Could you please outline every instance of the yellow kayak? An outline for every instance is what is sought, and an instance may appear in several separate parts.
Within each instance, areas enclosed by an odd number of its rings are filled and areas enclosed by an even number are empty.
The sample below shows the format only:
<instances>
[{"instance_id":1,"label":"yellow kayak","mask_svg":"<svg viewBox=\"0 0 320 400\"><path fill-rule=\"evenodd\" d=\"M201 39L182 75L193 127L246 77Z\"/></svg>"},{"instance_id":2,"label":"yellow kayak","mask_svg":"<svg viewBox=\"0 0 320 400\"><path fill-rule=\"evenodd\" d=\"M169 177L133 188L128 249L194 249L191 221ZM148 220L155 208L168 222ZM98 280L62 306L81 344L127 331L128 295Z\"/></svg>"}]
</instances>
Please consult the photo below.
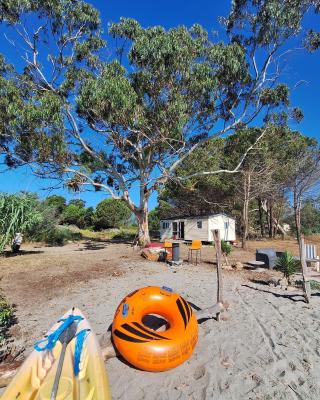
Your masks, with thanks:
<instances>
[{"instance_id":1,"label":"yellow kayak","mask_svg":"<svg viewBox=\"0 0 320 400\"><path fill-rule=\"evenodd\" d=\"M98 341L88 322L79 309L74 308L66 313L53 327L42 340L35 344L35 349L25 361L2 396L0 400L49 400L53 399L58 400L109 400L111 397L106 370L102 357ZM64 351L62 343L63 332L70 331L70 324L74 329L69 342L65 344L65 353L63 361L60 377L58 380L59 371L58 367L60 356Z\"/></svg>"}]
</instances>

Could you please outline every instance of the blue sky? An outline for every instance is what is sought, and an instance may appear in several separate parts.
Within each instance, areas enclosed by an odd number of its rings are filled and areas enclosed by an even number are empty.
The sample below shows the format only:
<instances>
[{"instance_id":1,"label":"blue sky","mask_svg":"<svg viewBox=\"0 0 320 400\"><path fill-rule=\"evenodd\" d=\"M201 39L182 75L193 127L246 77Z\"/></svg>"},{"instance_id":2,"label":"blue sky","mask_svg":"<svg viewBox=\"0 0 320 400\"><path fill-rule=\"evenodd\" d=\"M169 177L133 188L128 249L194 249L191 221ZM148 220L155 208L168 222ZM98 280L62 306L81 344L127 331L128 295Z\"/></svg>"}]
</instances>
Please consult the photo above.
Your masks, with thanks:
<instances>
[{"instance_id":1,"label":"blue sky","mask_svg":"<svg viewBox=\"0 0 320 400\"><path fill-rule=\"evenodd\" d=\"M154 1L146 0L112 0L106 1L96 0L88 1L100 10L105 29L106 31L108 22L117 22L121 16L135 18L144 26L161 25L167 28L179 25L190 26L198 22L210 31L219 31L218 17L228 13L231 1L227 0L222 1L202 0L169 0ZM311 56L302 51L297 51L289 56L285 71L284 79L292 88L291 97L292 105L301 107L306 117L299 125L291 126L309 136L320 138L320 132L318 118L320 112L319 108L320 78L319 70L320 62L320 50ZM45 181L33 176L27 168L21 169L0 174L0 190L12 193L25 190L38 192L40 197L45 197L50 194L61 194L70 199L74 197L81 198L86 201L88 206L94 206L106 196L102 193L83 193L75 195L69 193L62 188L54 190L44 189L53 186L55 182ZM308 16L305 23L305 27L312 26L316 28L319 24L319 16ZM1 52L12 55L12 51L5 39L1 37ZM150 201L151 209L156 205L156 194ZM301 80L305 81L294 89L295 84ZM138 194L134 193L132 197L136 200Z\"/></svg>"}]
</instances>

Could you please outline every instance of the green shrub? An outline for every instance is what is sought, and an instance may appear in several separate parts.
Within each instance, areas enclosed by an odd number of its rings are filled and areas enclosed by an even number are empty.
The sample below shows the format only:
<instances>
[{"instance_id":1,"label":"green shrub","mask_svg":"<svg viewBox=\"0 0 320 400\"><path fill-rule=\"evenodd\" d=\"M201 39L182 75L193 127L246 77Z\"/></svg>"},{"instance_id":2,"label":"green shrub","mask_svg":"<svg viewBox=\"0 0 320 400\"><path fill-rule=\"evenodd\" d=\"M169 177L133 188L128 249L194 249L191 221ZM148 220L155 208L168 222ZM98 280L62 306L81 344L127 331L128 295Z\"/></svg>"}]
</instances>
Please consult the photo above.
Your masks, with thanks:
<instances>
[{"instance_id":1,"label":"green shrub","mask_svg":"<svg viewBox=\"0 0 320 400\"><path fill-rule=\"evenodd\" d=\"M126 204L121 200L109 199L105 199L97 205L93 220L95 229L99 230L111 228L119 228L127 224L132 213L131 212Z\"/></svg>"},{"instance_id":2,"label":"green shrub","mask_svg":"<svg viewBox=\"0 0 320 400\"><path fill-rule=\"evenodd\" d=\"M7 330L13 322L14 320L14 308L10 305L9 305L7 301L4 297L0 295L0 343L4 338L6 334Z\"/></svg>"},{"instance_id":3,"label":"green shrub","mask_svg":"<svg viewBox=\"0 0 320 400\"><path fill-rule=\"evenodd\" d=\"M72 241L81 240L83 235L79 232L74 232L67 228L57 227L54 228L46 232L41 236L37 239L51 245L55 245L62 246L68 241Z\"/></svg>"},{"instance_id":4,"label":"green shrub","mask_svg":"<svg viewBox=\"0 0 320 400\"><path fill-rule=\"evenodd\" d=\"M48 196L43 202L44 207L47 208L54 208L57 212L60 216L61 215L66 206L66 200L63 196L57 195L50 195L52 196Z\"/></svg>"},{"instance_id":5,"label":"green shrub","mask_svg":"<svg viewBox=\"0 0 320 400\"><path fill-rule=\"evenodd\" d=\"M232 250L232 245L229 243L223 240L221 240L221 250L224 255L229 256L231 254Z\"/></svg>"},{"instance_id":6,"label":"green shrub","mask_svg":"<svg viewBox=\"0 0 320 400\"><path fill-rule=\"evenodd\" d=\"M316 290L320 291L320 282L312 280L310 282L310 286L312 290Z\"/></svg>"},{"instance_id":7,"label":"green shrub","mask_svg":"<svg viewBox=\"0 0 320 400\"><path fill-rule=\"evenodd\" d=\"M77 204L70 203L64 210L62 214L62 220L64 224L76 225L80 228L84 228L86 225L86 218L87 210L83 207L81 207Z\"/></svg>"},{"instance_id":8,"label":"green shrub","mask_svg":"<svg viewBox=\"0 0 320 400\"><path fill-rule=\"evenodd\" d=\"M132 232L125 229L121 229L119 233L116 233L113 237L113 239L118 240L131 241L135 238L136 234L136 231Z\"/></svg>"},{"instance_id":9,"label":"green shrub","mask_svg":"<svg viewBox=\"0 0 320 400\"><path fill-rule=\"evenodd\" d=\"M286 251L280 256L282 257L277 258L276 264L276 268L281 271L288 280L290 283L290 277L294 274L295 274L297 270L299 265L299 261L294 258L292 254L287 251Z\"/></svg>"}]
</instances>

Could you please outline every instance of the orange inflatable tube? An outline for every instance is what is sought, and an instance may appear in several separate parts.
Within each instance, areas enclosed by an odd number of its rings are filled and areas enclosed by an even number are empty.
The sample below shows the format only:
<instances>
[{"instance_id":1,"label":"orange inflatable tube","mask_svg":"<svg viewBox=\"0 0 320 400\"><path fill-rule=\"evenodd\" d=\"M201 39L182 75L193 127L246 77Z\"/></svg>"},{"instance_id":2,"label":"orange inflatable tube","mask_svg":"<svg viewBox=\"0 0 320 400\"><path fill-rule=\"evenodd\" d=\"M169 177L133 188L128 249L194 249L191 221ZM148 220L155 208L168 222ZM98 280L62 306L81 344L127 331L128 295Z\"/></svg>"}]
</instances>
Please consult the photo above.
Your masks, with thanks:
<instances>
[{"instance_id":1,"label":"orange inflatable tube","mask_svg":"<svg viewBox=\"0 0 320 400\"><path fill-rule=\"evenodd\" d=\"M198 336L198 325L196 317L188 303L179 295L173 292L168 288L152 287L154 286L139 289L130 294L123 299L116 311L112 326L112 337L115 345L122 356L131 364L140 369L148 371L164 371L176 367L188 359L191 355L197 342ZM145 325L144 322L149 315L156 315L163 318L167 321L167 329L163 332L156 331Z\"/></svg>"}]
</instances>

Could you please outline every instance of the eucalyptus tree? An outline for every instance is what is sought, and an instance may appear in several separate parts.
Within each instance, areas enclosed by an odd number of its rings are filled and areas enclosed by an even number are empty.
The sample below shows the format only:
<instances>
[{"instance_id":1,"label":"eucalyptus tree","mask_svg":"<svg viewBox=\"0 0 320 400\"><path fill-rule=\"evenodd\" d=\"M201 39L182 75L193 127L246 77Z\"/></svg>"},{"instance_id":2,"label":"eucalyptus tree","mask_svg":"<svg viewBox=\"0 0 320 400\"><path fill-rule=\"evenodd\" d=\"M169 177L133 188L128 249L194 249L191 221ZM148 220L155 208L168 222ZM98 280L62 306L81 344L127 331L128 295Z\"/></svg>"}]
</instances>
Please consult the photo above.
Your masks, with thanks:
<instances>
[{"instance_id":1,"label":"eucalyptus tree","mask_svg":"<svg viewBox=\"0 0 320 400\"><path fill-rule=\"evenodd\" d=\"M285 180L288 189L292 193L296 232L299 245L301 240L301 213L303 201L309 196L312 195L319 194L320 172L320 151L318 142L315 139L303 136L298 132L294 132L292 140L286 143L286 150L283 156L283 164L285 168L284 172L285 176Z\"/></svg>"},{"instance_id":2,"label":"eucalyptus tree","mask_svg":"<svg viewBox=\"0 0 320 400\"><path fill-rule=\"evenodd\" d=\"M110 60L110 50L105 50L101 32L101 24L98 11L83 1L67 0L44 1L8 0L0 2L3 19L9 23L13 32L11 36L8 28L7 36L18 49L23 48L22 57L23 68L7 68L1 71L0 90L2 94L11 93L0 101L0 107L10 112L1 121L1 140L6 141L5 148L9 164L29 163L37 174L59 178L70 188L76 190L104 190L108 196L125 201L138 220L140 243L149 242L148 215L148 201L151 195L172 178L184 183L189 177L178 178L176 170L199 146L249 124L259 116L259 122L269 116L273 109L287 107L289 92L286 85L279 83L280 71L278 63L285 41L298 33L304 10L296 5L297 19L284 18L277 8L275 16L264 4L271 3L273 8L276 2L254 2L254 18L250 17L248 32L243 5L250 2L234 1L230 16L224 20L228 39L224 42L210 36L201 26L179 27L166 30L160 26L143 29L134 19L124 19L110 26L109 33L117 45L116 56ZM244 153L238 164L233 169L222 171L236 173L254 143ZM195 171L196 175L211 175L221 171ZM138 189L139 195L138 203L133 202L132 193ZM282 11L292 13L288 1ZM265 134L264 128L257 141Z\"/></svg>"}]
</instances>

